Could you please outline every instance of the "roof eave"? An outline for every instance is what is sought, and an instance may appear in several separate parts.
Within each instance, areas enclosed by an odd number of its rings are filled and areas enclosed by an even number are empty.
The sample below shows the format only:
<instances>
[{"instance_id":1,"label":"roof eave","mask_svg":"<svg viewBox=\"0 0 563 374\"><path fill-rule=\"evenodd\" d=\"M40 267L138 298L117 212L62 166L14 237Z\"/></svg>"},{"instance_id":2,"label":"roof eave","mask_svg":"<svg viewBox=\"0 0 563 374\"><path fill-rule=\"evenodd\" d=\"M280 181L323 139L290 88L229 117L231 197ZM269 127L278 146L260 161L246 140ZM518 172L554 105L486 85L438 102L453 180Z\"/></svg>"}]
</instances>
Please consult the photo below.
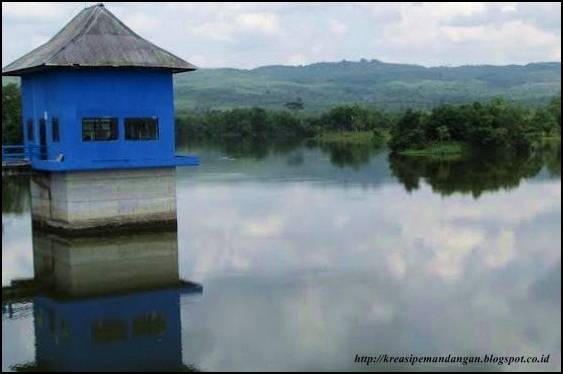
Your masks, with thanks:
<instances>
[{"instance_id":1,"label":"roof eave","mask_svg":"<svg viewBox=\"0 0 563 374\"><path fill-rule=\"evenodd\" d=\"M44 64L35 66L16 69L2 69L2 76L18 76L50 70L70 69L75 70L96 70L100 69L111 70L132 70L155 71L164 71L174 74L194 71L198 69L196 66L186 67L146 66L130 65L132 66L122 65L51 65Z\"/></svg>"}]
</instances>

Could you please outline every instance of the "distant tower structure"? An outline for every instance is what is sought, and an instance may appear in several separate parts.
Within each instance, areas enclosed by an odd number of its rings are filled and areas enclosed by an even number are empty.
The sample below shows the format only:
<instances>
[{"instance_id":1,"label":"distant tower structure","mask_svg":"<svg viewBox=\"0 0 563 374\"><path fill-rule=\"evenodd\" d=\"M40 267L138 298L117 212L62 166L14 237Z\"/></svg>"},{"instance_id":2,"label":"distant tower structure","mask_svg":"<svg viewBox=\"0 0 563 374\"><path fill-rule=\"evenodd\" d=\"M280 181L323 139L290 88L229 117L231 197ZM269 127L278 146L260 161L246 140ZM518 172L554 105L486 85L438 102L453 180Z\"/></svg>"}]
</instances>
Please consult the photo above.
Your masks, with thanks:
<instances>
[{"instance_id":1,"label":"distant tower structure","mask_svg":"<svg viewBox=\"0 0 563 374\"><path fill-rule=\"evenodd\" d=\"M196 70L195 66L145 40L131 30L102 5L98 4L84 9L49 41L3 68L2 76L21 76L23 134L25 147L32 149L31 166L34 172L32 187L33 220L39 224L66 229L98 228L104 226L176 222L175 166L194 166L200 164L197 156L175 156L175 140L173 74Z\"/></svg>"}]
</instances>

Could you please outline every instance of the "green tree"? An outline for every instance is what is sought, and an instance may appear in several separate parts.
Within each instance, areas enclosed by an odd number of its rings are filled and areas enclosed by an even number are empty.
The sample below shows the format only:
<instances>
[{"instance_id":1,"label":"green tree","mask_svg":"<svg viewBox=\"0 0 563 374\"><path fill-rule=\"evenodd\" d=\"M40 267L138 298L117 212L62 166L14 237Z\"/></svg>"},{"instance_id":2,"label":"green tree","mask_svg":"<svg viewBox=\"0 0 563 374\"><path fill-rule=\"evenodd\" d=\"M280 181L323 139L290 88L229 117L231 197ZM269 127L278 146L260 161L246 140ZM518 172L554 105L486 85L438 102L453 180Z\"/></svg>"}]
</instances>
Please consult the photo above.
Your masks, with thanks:
<instances>
[{"instance_id":1,"label":"green tree","mask_svg":"<svg viewBox=\"0 0 563 374\"><path fill-rule=\"evenodd\" d=\"M418 111L409 110L405 112L391 132L391 137L389 144L390 149L395 152L410 149L418 149L423 147L428 143L426 136L424 125L424 116L422 112Z\"/></svg>"},{"instance_id":2,"label":"green tree","mask_svg":"<svg viewBox=\"0 0 563 374\"><path fill-rule=\"evenodd\" d=\"M292 111L299 111L304 109L304 105L303 100L299 97L294 101L290 101L285 104L286 108L290 109Z\"/></svg>"},{"instance_id":3,"label":"green tree","mask_svg":"<svg viewBox=\"0 0 563 374\"><path fill-rule=\"evenodd\" d=\"M448 127L446 126L440 126L436 129L437 133L439 142L442 143L446 141L450 140L450 131Z\"/></svg>"},{"instance_id":4,"label":"green tree","mask_svg":"<svg viewBox=\"0 0 563 374\"><path fill-rule=\"evenodd\" d=\"M21 122L20 89L15 83L11 83L2 86L2 144L22 144L23 140L23 132Z\"/></svg>"}]
</instances>

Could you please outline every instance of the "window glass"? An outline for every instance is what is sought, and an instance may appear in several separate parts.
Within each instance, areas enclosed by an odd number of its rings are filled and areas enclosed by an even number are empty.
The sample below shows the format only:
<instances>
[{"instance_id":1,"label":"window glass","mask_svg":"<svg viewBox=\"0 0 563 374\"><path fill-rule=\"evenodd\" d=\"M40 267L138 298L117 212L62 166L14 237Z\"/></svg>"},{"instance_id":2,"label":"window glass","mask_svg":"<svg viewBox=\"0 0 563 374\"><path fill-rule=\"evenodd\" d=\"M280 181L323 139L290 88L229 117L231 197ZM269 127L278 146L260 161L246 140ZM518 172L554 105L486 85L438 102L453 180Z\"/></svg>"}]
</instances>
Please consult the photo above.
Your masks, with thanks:
<instances>
[{"instance_id":1,"label":"window glass","mask_svg":"<svg viewBox=\"0 0 563 374\"><path fill-rule=\"evenodd\" d=\"M158 118L125 118L125 140L158 140L159 136Z\"/></svg>"},{"instance_id":2,"label":"window glass","mask_svg":"<svg viewBox=\"0 0 563 374\"><path fill-rule=\"evenodd\" d=\"M60 133L59 122L58 118L53 118L52 121L52 141L55 142L59 142L60 140Z\"/></svg>"},{"instance_id":3,"label":"window glass","mask_svg":"<svg viewBox=\"0 0 563 374\"><path fill-rule=\"evenodd\" d=\"M83 141L103 141L118 140L118 122L117 118L82 118L82 135Z\"/></svg>"},{"instance_id":4,"label":"window glass","mask_svg":"<svg viewBox=\"0 0 563 374\"><path fill-rule=\"evenodd\" d=\"M27 137L28 141L33 141L34 139L34 124L32 119L29 119L27 122Z\"/></svg>"}]
</instances>

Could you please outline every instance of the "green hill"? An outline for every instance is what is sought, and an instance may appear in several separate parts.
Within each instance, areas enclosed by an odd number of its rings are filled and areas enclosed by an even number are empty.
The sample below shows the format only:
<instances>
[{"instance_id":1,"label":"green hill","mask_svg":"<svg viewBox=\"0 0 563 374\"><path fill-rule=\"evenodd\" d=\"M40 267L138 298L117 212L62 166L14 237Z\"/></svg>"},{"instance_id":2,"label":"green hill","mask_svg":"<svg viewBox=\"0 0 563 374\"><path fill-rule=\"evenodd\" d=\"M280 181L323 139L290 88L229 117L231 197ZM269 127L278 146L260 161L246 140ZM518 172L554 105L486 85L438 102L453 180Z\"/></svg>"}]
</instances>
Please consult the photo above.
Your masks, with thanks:
<instances>
[{"instance_id":1,"label":"green hill","mask_svg":"<svg viewBox=\"0 0 563 374\"><path fill-rule=\"evenodd\" d=\"M358 62L319 63L303 66L267 66L249 70L227 68L219 69L202 69L192 73L180 74L175 76L176 98L176 107L179 112L214 108L221 109L256 106L273 109L282 109L286 103L301 98L307 111L320 111L335 105L347 103L361 103L367 106L376 106L392 110L410 107L427 108L446 103L461 103L471 101L485 101L495 97L502 97L508 100L529 104L544 104L561 92L561 63L536 63L524 65L491 66L427 67L416 65L385 63L377 60L362 60Z\"/></svg>"},{"instance_id":2,"label":"green hill","mask_svg":"<svg viewBox=\"0 0 563 374\"><path fill-rule=\"evenodd\" d=\"M356 62L320 63L303 66L267 66L250 70L230 69L202 69L195 72L176 76L176 89L177 109L181 111L197 109L257 106L274 109L282 109L286 102L301 98L305 105L305 110L318 111L338 104L349 103L362 103L366 105L397 109L409 107L431 107L444 103L457 103L503 97L508 100L531 104L543 104L561 91L561 63L537 63L525 65L492 66L428 67L413 65L384 63L376 60Z\"/></svg>"}]
</instances>

